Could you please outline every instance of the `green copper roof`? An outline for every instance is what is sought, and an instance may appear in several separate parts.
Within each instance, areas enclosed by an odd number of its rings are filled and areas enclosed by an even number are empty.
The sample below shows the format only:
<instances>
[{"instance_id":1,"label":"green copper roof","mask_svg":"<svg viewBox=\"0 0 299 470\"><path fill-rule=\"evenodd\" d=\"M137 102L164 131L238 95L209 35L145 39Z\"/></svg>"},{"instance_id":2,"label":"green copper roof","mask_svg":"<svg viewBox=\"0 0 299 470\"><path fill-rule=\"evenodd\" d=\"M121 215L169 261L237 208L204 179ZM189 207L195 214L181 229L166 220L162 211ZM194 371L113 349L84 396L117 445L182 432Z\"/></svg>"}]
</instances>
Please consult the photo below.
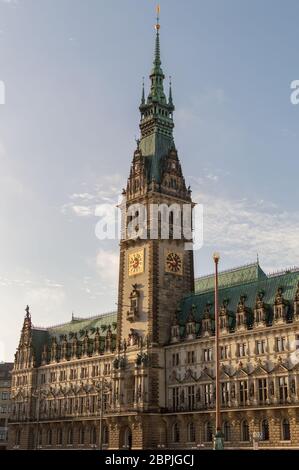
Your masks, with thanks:
<instances>
[{"instance_id":1,"label":"green copper roof","mask_svg":"<svg viewBox=\"0 0 299 470\"><path fill-rule=\"evenodd\" d=\"M267 277L266 275L260 267L258 263L251 264L225 271L219 273L218 285L221 287L231 286L241 284L245 284L249 282L256 281L263 279ZM205 292L214 289L214 275L205 276L195 279L195 292Z\"/></svg>"},{"instance_id":2,"label":"green copper roof","mask_svg":"<svg viewBox=\"0 0 299 470\"><path fill-rule=\"evenodd\" d=\"M104 331L110 325L113 331L114 327L116 327L117 316L117 312L112 312L85 319L83 318L81 319L73 318L71 322L49 328L48 330L50 337L56 336L58 340L60 336L63 335L73 333L71 334L77 333L79 339L84 336L85 332L87 331L90 338L94 336L97 327L100 331Z\"/></svg>"},{"instance_id":3,"label":"green copper roof","mask_svg":"<svg viewBox=\"0 0 299 470\"><path fill-rule=\"evenodd\" d=\"M69 342L75 333L79 341L83 340L86 330L90 339L93 339L97 328L99 328L100 335L102 336L102 342L107 329L110 324L113 335L115 336L116 332L117 312L108 313L99 315L89 318L73 318L71 322L47 328L33 327L32 336L33 346L37 363L40 364L42 351L45 344L49 346L51 342L51 338L56 337L58 343L65 334Z\"/></svg>"},{"instance_id":4,"label":"green copper roof","mask_svg":"<svg viewBox=\"0 0 299 470\"><path fill-rule=\"evenodd\" d=\"M290 303L290 307L292 308L299 280L299 269L274 275L268 276L256 265L251 265L225 272L220 274L221 283L219 283L219 305L222 306L224 301L228 302L227 306L231 319L234 319L241 296L246 296L245 305L252 313L255 306L256 298L258 293L263 292L264 296L263 300L266 305L272 310L278 288L282 287L284 299ZM213 277L207 276L197 280L197 293L186 297L182 300L178 316L179 324L184 325L193 306L193 313L196 321L198 322L202 319L204 310L209 303L211 318L214 318L214 291L212 285Z\"/></svg>"}]
</instances>

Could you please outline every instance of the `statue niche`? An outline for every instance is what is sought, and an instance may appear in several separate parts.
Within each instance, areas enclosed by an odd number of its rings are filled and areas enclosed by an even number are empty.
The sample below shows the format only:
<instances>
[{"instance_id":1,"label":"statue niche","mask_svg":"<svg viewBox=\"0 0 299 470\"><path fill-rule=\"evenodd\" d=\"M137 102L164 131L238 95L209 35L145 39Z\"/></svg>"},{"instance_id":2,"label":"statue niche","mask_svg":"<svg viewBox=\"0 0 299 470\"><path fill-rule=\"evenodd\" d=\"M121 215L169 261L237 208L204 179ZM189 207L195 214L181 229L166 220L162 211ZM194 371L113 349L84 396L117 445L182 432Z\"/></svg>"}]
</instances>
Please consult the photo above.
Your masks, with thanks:
<instances>
[{"instance_id":1,"label":"statue niche","mask_svg":"<svg viewBox=\"0 0 299 470\"><path fill-rule=\"evenodd\" d=\"M140 293L137 288L137 284L133 284L132 286L133 288L132 292L131 292L129 297L130 303L130 308L127 312L127 319L131 322L133 322L137 320L139 316Z\"/></svg>"}]
</instances>

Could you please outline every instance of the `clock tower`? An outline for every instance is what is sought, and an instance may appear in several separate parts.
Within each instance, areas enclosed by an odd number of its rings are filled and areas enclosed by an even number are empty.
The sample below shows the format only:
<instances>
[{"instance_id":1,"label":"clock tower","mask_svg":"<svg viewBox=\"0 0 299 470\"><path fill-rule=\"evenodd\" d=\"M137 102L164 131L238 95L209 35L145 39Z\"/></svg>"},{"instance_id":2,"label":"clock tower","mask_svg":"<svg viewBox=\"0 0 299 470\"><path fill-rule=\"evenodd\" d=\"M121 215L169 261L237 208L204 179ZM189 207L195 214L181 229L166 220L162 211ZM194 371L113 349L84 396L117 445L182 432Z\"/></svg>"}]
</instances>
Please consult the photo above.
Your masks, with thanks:
<instances>
[{"instance_id":1,"label":"clock tower","mask_svg":"<svg viewBox=\"0 0 299 470\"><path fill-rule=\"evenodd\" d=\"M134 153L126 188L123 192L123 223L126 229L120 244L119 296L118 301L118 342L128 341L129 336L133 331L136 337L142 338L152 345L161 346L165 345L169 339L171 321L182 297L194 290L193 251L188 244L182 228L183 213L192 207L191 192L186 186L173 137L174 122L173 118L174 108L171 83L169 85L169 93L167 99L164 90L164 74L161 67L160 50L160 25L157 19L153 67L150 76L150 89L146 100L143 83L140 111L140 140L137 140L137 147ZM143 217L140 223L141 212Z\"/></svg>"}]
</instances>

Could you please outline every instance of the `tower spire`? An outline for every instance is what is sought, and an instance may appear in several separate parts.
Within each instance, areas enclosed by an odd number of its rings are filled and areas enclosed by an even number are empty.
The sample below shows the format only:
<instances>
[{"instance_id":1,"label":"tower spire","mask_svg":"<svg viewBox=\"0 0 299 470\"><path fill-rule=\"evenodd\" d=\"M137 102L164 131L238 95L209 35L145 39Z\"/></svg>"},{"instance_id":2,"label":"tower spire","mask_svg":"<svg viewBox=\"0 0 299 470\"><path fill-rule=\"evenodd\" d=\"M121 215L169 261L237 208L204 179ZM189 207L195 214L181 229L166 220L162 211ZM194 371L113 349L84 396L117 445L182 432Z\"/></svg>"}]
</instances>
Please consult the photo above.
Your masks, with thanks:
<instances>
[{"instance_id":1,"label":"tower spire","mask_svg":"<svg viewBox=\"0 0 299 470\"><path fill-rule=\"evenodd\" d=\"M155 43L154 57L153 66L150 77L151 81L151 90L148 99L150 101L156 101L162 103L166 102L163 85L163 81L165 77L161 67L160 44L160 27L161 29L160 22L160 6L158 5L156 9L157 15L155 27L156 32Z\"/></svg>"},{"instance_id":2,"label":"tower spire","mask_svg":"<svg viewBox=\"0 0 299 470\"><path fill-rule=\"evenodd\" d=\"M160 67L161 63L160 54L160 40L159 36L160 24L160 7L158 4L156 8L157 15L155 28L156 30L155 50L154 64L155 66Z\"/></svg>"},{"instance_id":3,"label":"tower spire","mask_svg":"<svg viewBox=\"0 0 299 470\"><path fill-rule=\"evenodd\" d=\"M143 76L142 87L142 94L141 101L141 105L144 105L145 103L145 93L144 84L145 86L144 82L144 78Z\"/></svg>"},{"instance_id":4,"label":"tower spire","mask_svg":"<svg viewBox=\"0 0 299 470\"><path fill-rule=\"evenodd\" d=\"M166 96L163 85L165 77L161 66L160 45L160 5L156 7L155 44L153 66L150 75L151 84L149 93L146 100L144 94L144 85L142 89L141 103L139 109L141 113L140 128L141 132L140 141L140 150L143 156L148 159L147 172L148 181L154 180L159 183L162 169L161 162L163 157L167 155L170 149L174 147L173 134L173 130L174 126L173 117L174 106L172 100L172 91L170 88L169 101Z\"/></svg>"},{"instance_id":5,"label":"tower spire","mask_svg":"<svg viewBox=\"0 0 299 470\"><path fill-rule=\"evenodd\" d=\"M172 88L172 79L170 75L169 80L169 93L168 104L171 106L173 106Z\"/></svg>"}]
</instances>

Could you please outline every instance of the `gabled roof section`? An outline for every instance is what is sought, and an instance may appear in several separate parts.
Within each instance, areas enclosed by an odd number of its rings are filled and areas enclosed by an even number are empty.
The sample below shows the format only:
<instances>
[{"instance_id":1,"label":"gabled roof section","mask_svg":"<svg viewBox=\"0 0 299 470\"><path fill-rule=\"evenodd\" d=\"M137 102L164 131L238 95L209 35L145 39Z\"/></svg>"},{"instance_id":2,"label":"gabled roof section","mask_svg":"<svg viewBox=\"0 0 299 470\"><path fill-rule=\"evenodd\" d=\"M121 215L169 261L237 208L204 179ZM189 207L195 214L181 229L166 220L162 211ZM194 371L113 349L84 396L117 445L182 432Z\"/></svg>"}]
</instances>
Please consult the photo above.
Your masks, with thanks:
<instances>
[{"instance_id":1,"label":"gabled roof section","mask_svg":"<svg viewBox=\"0 0 299 470\"><path fill-rule=\"evenodd\" d=\"M105 331L109 325L111 326L113 331L113 326L116 326L117 316L117 312L111 312L102 314L88 318L81 318L73 317L71 322L51 327L47 329L50 337L56 336L58 340L60 336L63 335L73 333L71 334L77 333L79 340L81 335L83 335L87 331L90 338L94 336L97 328L101 330Z\"/></svg>"},{"instance_id":2,"label":"gabled roof section","mask_svg":"<svg viewBox=\"0 0 299 470\"><path fill-rule=\"evenodd\" d=\"M39 364L41 360L41 356L44 344L50 345L51 341L51 338L56 337L58 343L63 335L67 335L67 339L70 340L70 335L77 334L78 340L83 340L86 330L90 339L92 339L96 333L97 327L100 331L100 335L104 336L109 325L111 325L112 333L116 333L117 312L108 312L110 313L101 314L87 318L72 317L71 321L63 324L45 328L32 326L32 340L36 361Z\"/></svg>"},{"instance_id":3,"label":"gabled roof section","mask_svg":"<svg viewBox=\"0 0 299 470\"><path fill-rule=\"evenodd\" d=\"M219 288L235 286L235 285L246 284L252 282L261 280L267 278L266 275L257 262L243 266L220 272L219 275L218 282ZM195 280L195 292L198 293L208 292L209 291L214 290L214 274L209 275L200 277Z\"/></svg>"}]
</instances>

